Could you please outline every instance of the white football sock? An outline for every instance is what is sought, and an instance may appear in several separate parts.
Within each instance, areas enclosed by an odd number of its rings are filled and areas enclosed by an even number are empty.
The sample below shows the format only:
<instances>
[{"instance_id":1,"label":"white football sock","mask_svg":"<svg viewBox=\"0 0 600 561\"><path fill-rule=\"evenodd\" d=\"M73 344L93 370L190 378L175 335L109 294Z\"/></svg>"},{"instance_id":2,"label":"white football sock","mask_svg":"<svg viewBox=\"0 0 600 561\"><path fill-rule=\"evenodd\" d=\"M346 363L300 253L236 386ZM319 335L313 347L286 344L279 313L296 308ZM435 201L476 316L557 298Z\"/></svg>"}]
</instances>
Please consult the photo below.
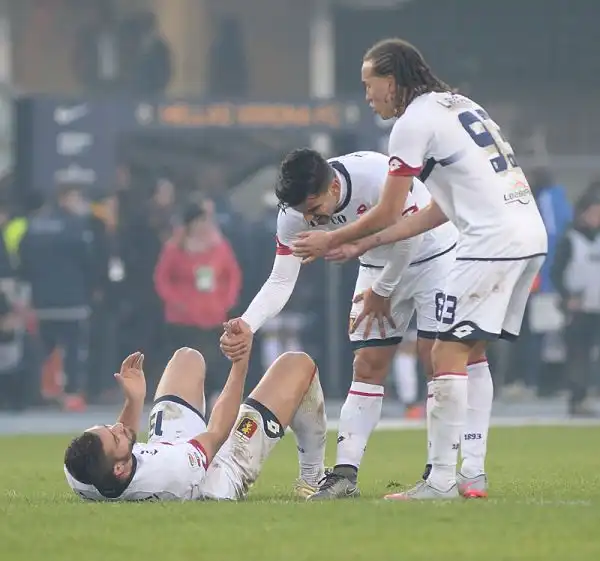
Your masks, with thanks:
<instances>
[{"instance_id":1,"label":"white football sock","mask_svg":"<svg viewBox=\"0 0 600 561\"><path fill-rule=\"evenodd\" d=\"M456 484L456 470L458 451L466 417L467 403L467 374L453 373L439 373L432 382L433 395L434 393L431 415L431 457L432 469L427 481L435 488L445 492Z\"/></svg>"},{"instance_id":2,"label":"white football sock","mask_svg":"<svg viewBox=\"0 0 600 561\"><path fill-rule=\"evenodd\" d=\"M324 464L326 440L327 424L323 391L320 384L318 372L316 372L311 383L290 424L296 438L297 444L301 478L315 487L324 474Z\"/></svg>"},{"instance_id":3,"label":"white football sock","mask_svg":"<svg viewBox=\"0 0 600 561\"><path fill-rule=\"evenodd\" d=\"M397 393L400 401L405 405L412 405L417 401L418 391L418 383L417 362L416 357L412 354L400 352L394 356L393 366L394 378Z\"/></svg>"},{"instance_id":4,"label":"white football sock","mask_svg":"<svg viewBox=\"0 0 600 561\"><path fill-rule=\"evenodd\" d=\"M493 383L488 362L484 361L467 366L468 380L468 401L465 428L462 435L461 446L462 463L461 473L467 477L475 477L485 472L485 461L488 435L494 392Z\"/></svg>"},{"instance_id":5,"label":"white football sock","mask_svg":"<svg viewBox=\"0 0 600 561\"><path fill-rule=\"evenodd\" d=\"M358 469L371 433L377 425L381 416L384 388L380 385L375 385L358 382L353 382L340 414L336 465L352 465Z\"/></svg>"},{"instance_id":6,"label":"white football sock","mask_svg":"<svg viewBox=\"0 0 600 561\"><path fill-rule=\"evenodd\" d=\"M431 415L433 407L433 381L429 381L427 384L426 416L427 446L427 459L426 464L431 465L431 452L432 448L431 441Z\"/></svg>"}]
</instances>

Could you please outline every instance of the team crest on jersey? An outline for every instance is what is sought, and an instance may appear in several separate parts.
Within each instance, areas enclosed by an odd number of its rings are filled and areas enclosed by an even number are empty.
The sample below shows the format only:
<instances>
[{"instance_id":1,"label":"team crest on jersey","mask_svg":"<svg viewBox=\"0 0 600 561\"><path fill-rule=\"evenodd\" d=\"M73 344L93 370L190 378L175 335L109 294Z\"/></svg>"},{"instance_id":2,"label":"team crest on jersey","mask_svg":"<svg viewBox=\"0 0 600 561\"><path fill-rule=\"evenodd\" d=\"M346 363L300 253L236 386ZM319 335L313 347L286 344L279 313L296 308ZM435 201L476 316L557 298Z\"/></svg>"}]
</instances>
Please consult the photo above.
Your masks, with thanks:
<instances>
[{"instance_id":1,"label":"team crest on jersey","mask_svg":"<svg viewBox=\"0 0 600 561\"><path fill-rule=\"evenodd\" d=\"M199 457L192 453L188 453L187 455L188 457L188 461L192 469L197 469L201 467L201 461Z\"/></svg>"},{"instance_id":2,"label":"team crest on jersey","mask_svg":"<svg viewBox=\"0 0 600 561\"><path fill-rule=\"evenodd\" d=\"M389 172L391 173L396 172L405 166L404 162L399 158L395 156L394 156L389 159Z\"/></svg>"},{"instance_id":3,"label":"team crest on jersey","mask_svg":"<svg viewBox=\"0 0 600 561\"><path fill-rule=\"evenodd\" d=\"M258 427L257 423L252 419L248 417L244 417L240 422L237 427L236 432L244 438L249 440L255 433Z\"/></svg>"}]
</instances>

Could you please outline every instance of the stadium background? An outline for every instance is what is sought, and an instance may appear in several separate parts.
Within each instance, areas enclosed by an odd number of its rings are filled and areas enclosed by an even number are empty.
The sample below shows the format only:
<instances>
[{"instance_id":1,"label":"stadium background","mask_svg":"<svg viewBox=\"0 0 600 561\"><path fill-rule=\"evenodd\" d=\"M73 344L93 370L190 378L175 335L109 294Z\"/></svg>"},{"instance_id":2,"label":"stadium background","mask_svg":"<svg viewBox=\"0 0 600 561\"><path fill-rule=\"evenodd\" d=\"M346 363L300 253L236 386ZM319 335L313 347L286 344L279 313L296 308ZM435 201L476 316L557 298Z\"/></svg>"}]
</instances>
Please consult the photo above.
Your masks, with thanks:
<instances>
[{"instance_id":1,"label":"stadium background","mask_svg":"<svg viewBox=\"0 0 600 561\"><path fill-rule=\"evenodd\" d=\"M166 180L175 187L174 225L187 203L200 197L214 201L216 223L233 248L242 271L243 285L232 314L242 312L268 275L274 253L275 212L271 195L276 164L289 149L310 144L331 155L362 149L385 149L389 123L378 122L364 102L358 67L364 50L380 37L398 35L416 43L441 78L482 103L502 126L527 174L545 168L573 202L600 174L597 101L600 79L595 32L597 5L590 0L565 3L559 0L506 1L498 4L460 0L460 8L441 0L351 0L298 2L294 0L124 0L118 1L0 0L0 163L3 169L2 204L14 220L27 219L42 202L51 202L61 184L78 184L95 210L127 192L131 212L120 211L115 237L125 237L159 182ZM351 353L346 341L347 312L356 267L319 264L308 266L281 321L259 335L249 383L255 383L262 370L261 359L276 342L305 349L318 359L333 417L351 378ZM551 319L538 316L517 348L497 344L493 353L498 395L496 417L565 417L564 344L560 328L547 329ZM116 282L123 290L104 290L102 304L93 308L87 377L90 414L112 416L112 372L133 343L127 308L138 288L126 281L137 274L131 268ZM28 360L25 370L27 415L5 417L0 430L52 430L64 422L65 429L87 425L87 416L63 416L54 403L58 391L54 356L46 363L38 341L34 313L21 313ZM106 29L126 44L138 31L141 14L153 13L171 64L158 83L151 79L161 61L146 53L136 60L120 50L110 79L101 79L100 70L81 54L94 42L81 39L107 12ZM155 340L144 351L160 360L163 340L158 325ZM391 390L384 414L391 418L402 414ZM142 324L162 322L140 310ZM142 65L149 74L136 76Z\"/></svg>"}]
</instances>

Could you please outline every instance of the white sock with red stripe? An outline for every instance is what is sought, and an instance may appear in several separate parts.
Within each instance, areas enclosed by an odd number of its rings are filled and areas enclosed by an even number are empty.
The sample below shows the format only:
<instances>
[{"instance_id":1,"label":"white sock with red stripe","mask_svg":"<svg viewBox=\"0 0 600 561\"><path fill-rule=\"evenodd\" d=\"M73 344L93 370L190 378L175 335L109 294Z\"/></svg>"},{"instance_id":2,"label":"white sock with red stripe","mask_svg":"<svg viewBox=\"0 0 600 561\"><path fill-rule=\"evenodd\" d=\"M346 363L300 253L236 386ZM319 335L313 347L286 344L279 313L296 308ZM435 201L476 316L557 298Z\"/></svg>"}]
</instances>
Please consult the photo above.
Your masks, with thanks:
<instances>
[{"instance_id":1,"label":"white sock with red stripe","mask_svg":"<svg viewBox=\"0 0 600 561\"><path fill-rule=\"evenodd\" d=\"M296 437L301 478L309 484L315 487L324 474L324 466L327 424L323 392L320 382L318 372L315 372L313 379L290 424L291 429Z\"/></svg>"},{"instance_id":2,"label":"white sock with red stripe","mask_svg":"<svg viewBox=\"0 0 600 561\"><path fill-rule=\"evenodd\" d=\"M468 379L468 400L466 422L461 441L461 452L462 458L461 473L467 477L475 477L485 472L485 461L488 435L494 392L492 377L487 360L471 364L467 367Z\"/></svg>"},{"instance_id":3,"label":"white sock with red stripe","mask_svg":"<svg viewBox=\"0 0 600 561\"><path fill-rule=\"evenodd\" d=\"M427 444L427 460L426 464L431 466L431 452L432 448L431 441L431 415L433 407L433 382L431 381L427 383L426 417Z\"/></svg>"},{"instance_id":4,"label":"white sock with red stripe","mask_svg":"<svg viewBox=\"0 0 600 561\"><path fill-rule=\"evenodd\" d=\"M384 388L380 385L375 385L358 382L353 382L351 386L346 400L341 410L340 416L338 438L336 465L350 465L358 469L371 433L377 425L381 416Z\"/></svg>"},{"instance_id":5,"label":"white sock with red stripe","mask_svg":"<svg viewBox=\"0 0 600 561\"><path fill-rule=\"evenodd\" d=\"M432 383L433 402L431 413L431 457L432 469L427 481L434 487L442 492L451 488L456 482L456 470L458 451L466 419L467 401L467 376L463 373L437 373Z\"/></svg>"}]
</instances>

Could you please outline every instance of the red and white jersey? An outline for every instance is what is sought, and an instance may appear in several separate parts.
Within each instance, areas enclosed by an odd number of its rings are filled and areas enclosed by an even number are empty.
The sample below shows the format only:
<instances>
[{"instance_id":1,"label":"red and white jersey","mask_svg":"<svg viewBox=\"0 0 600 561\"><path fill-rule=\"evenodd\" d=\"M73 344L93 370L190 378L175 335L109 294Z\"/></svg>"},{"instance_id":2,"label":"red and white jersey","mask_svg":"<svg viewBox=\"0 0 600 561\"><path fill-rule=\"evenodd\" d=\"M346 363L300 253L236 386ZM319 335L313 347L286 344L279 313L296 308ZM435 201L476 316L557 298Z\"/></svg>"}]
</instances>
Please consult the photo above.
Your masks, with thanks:
<instances>
[{"instance_id":1,"label":"red and white jersey","mask_svg":"<svg viewBox=\"0 0 600 561\"><path fill-rule=\"evenodd\" d=\"M329 160L330 165L334 168L342 187L339 205L328 224L323 226L308 223L300 212L290 208L279 212L277 227L277 246L276 250L278 255L292 255L291 247L300 232L311 230L320 230L333 231L357 220L379 202L388 172L388 157L378 152L362 151L341 156ZM425 234L415 261L426 259L446 250L456 243L457 233L455 228L449 223ZM429 204L431 196L427 189L421 181L415 179L404 208L404 215L415 213ZM384 266L388 262L390 246L386 245L369 250L361 256L360 261L366 265Z\"/></svg>"},{"instance_id":2,"label":"red and white jersey","mask_svg":"<svg viewBox=\"0 0 600 561\"><path fill-rule=\"evenodd\" d=\"M112 501L176 500L180 501L202 499L204 495L201 488L208 468L207 456L201 445L195 440L172 443L136 443L133 448L133 465L132 476L128 482L124 482L122 490L116 490L112 493L101 494L94 486L84 484L76 480L64 469L68 485L79 495L85 499L99 501Z\"/></svg>"},{"instance_id":3,"label":"red and white jersey","mask_svg":"<svg viewBox=\"0 0 600 561\"><path fill-rule=\"evenodd\" d=\"M547 235L533 195L522 170L518 165L511 146L502 135L498 126L481 106L461 95L449 93L427 93L415 99L393 126L389 142L389 175L419 176L424 180L435 201L460 232L456 258L493 259L512 259L547 253Z\"/></svg>"}]
</instances>

